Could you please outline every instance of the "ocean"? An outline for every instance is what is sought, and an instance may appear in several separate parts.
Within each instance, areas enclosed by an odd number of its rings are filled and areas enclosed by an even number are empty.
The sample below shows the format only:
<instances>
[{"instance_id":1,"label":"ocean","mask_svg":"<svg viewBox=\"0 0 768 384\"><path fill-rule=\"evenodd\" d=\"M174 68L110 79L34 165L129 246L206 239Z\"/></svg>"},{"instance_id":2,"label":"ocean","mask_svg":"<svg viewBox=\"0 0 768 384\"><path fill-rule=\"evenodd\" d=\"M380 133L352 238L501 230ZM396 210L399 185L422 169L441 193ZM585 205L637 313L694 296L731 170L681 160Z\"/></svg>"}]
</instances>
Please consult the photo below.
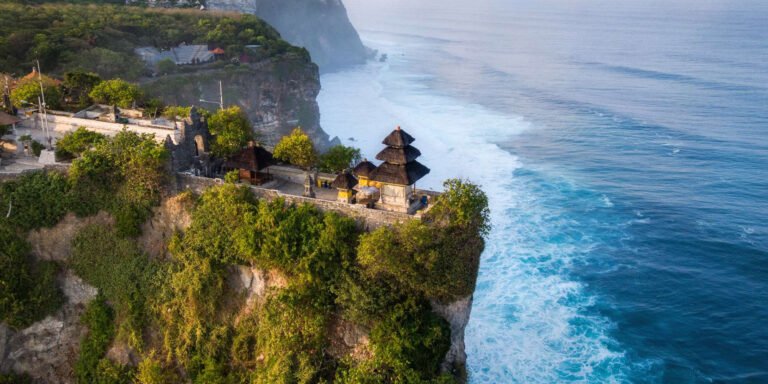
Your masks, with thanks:
<instances>
[{"instance_id":1,"label":"ocean","mask_svg":"<svg viewBox=\"0 0 768 384\"><path fill-rule=\"evenodd\" d=\"M382 147L381 141L397 124L413 135L423 163L432 169L417 187L439 189L444 178L463 177L481 185L490 198L493 228L483 255L471 318L465 335L470 383L768 383L768 1L572 1L344 0L351 18L366 45L388 55L388 60L322 76L321 123L326 132L359 149L371 160Z\"/></svg>"}]
</instances>

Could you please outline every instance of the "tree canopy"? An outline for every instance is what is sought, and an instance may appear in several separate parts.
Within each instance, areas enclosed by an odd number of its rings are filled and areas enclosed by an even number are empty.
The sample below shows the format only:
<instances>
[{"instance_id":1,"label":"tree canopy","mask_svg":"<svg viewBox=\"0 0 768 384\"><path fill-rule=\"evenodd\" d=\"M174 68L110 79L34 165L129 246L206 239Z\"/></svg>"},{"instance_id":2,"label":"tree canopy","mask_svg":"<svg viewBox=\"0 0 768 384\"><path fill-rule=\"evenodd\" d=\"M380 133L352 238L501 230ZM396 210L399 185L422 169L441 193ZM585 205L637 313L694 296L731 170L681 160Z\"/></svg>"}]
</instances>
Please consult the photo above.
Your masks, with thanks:
<instances>
[{"instance_id":1,"label":"tree canopy","mask_svg":"<svg viewBox=\"0 0 768 384\"><path fill-rule=\"evenodd\" d=\"M214 137L211 150L214 155L222 157L226 157L235 153L245 146L254 136L250 121L244 111L243 112L237 105L229 108L217 111L211 115L208 121L209 130Z\"/></svg>"},{"instance_id":2,"label":"tree canopy","mask_svg":"<svg viewBox=\"0 0 768 384\"><path fill-rule=\"evenodd\" d=\"M337 173L345 169L354 167L361 159L360 149L341 145L335 145L328 149L328 151L319 156L318 167L320 171L332 173Z\"/></svg>"},{"instance_id":3,"label":"tree canopy","mask_svg":"<svg viewBox=\"0 0 768 384\"><path fill-rule=\"evenodd\" d=\"M37 77L34 78L22 79L11 92L11 99L13 104L18 108L33 106L38 105L38 99L41 95L41 90L39 81ZM62 100L62 94L57 82L49 77L43 76L43 87L45 94L45 101L48 108L55 109L61 106Z\"/></svg>"},{"instance_id":4,"label":"tree canopy","mask_svg":"<svg viewBox=\"0 0 768 384\"><path fill-rule=\"evenodd\" d=\"M101 82L94 86L89 95L91 99L100 104L115 105L121 108L131 108L137 103L141 102L143 96L142 92L138 86L118 78Z\"/></svg>"},{"instance_id":5,"label":"tree canopy","mask_svg":"<svg viewBox=\"0 0 768 384\"><path fill-rule=\"evenodd\" d=\"M282 138L275 147L274 152L274 157L278 159L303 168L308 169L317 162L317 154L311 139L299 126L288 135Z\"/></svg>"}]
</instances>

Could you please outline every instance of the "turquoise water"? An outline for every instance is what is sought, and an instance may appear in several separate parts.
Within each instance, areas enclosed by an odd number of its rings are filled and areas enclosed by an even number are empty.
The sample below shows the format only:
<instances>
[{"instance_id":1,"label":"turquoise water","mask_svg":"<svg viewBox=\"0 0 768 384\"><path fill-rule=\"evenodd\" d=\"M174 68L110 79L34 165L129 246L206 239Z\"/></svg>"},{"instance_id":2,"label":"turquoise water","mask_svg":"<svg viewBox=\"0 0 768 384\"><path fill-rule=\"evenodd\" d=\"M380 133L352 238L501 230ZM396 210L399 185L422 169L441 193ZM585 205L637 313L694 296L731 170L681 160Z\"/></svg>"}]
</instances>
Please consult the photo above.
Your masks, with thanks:
<instances>
[{"instance_id":1,"label":"turquoise water","mask_svg":"<svg viewBox=\"0 0 768 384\"><path fill-rule=\"evenodd\" d=\"M583 0L555 2L488 1L472 3L450 0L440 2L351 0L345 2L365 44L388 54L389 60L322 77L321 107L323 128L372 157L381 149L381 139L397 124L413 135L431 172L419 187L439 188L442 179L459 176L480 183L490 196L494 227L483 260L466 341L471 383L768 383L768 153L768 3L755 1L645 2Z\"/></svg>"}]
</instances>

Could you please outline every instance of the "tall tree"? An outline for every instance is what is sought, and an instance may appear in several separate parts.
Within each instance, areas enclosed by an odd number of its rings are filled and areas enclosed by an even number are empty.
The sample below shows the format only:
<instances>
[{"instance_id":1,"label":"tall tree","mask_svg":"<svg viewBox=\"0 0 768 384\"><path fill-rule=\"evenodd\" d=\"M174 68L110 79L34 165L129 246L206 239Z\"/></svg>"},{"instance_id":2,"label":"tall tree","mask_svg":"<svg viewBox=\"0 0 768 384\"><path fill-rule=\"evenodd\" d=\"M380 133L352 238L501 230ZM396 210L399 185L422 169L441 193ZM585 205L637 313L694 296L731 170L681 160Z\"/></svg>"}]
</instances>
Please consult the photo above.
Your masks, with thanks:
<instances>
[{"instance_id":1,"label":"tall tree","mask_svg":"<svg viewBox=\"0 0 768 384\"><path fill-rule=\"evenodd\" d=\"M208 121L210 131L215 137L212 146L212 153L217 156L225 157L234 154L254 138L251 124L246 114L237 105L226 109L219 110L210 117Z\"/></svg>"},{"instance_id":2,"label":"tall tree","mask_svg":"<svg viewBox=\"0 0 768 384\"><path fill-rule=\"evenodd\" d=\"M99 103L111 105L115 105L122 108L128 108L132 107L134 103L140 102L142 97L142 93L138 86L118 78L101 82L93 88L89 95L93 100Z\"/></svg>"},{"instance_id":3,"label":"tall tree","mask_svg":"<svg viewBox=\"0 0 768 384\"><path fill-rule=\"evenodd\" d=\"M289 135L283 137L276 146L274 152L274 157L305 169L308 169L317 162L317 155L313 143L306 133L300 127L296 127Z\"/></svg>"}]
</instances>

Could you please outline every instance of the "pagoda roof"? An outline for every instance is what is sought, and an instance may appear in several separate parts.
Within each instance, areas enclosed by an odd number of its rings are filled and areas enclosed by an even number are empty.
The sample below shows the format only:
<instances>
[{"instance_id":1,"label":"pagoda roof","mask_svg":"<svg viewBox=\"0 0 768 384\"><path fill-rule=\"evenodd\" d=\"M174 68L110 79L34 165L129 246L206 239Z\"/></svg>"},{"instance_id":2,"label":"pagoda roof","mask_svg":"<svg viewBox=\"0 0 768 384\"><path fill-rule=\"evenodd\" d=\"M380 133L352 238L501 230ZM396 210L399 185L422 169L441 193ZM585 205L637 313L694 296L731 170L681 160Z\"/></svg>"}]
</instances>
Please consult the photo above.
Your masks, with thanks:
<instances>
[{"instance_id":1,"label":"pagoda roof","mask_svg":"<svg viewBox=\"0 0 768 384\"><path fill-rule=\"evenodd\" d=\"M401 164L383 163L372 173L371 180L392 184L407 185L411 185L430 172L430 169L417 161L413 161L406 164Z\"/></svg>"},{"instance_id":2,"label":"pagoda roof","mask_svg":"<svg viewBox=\"0 0 768 384\"><path fill-rule=\"evenodd\" d=\"M397 147L404 147L412 143L415 139L410 135L399 127L394 130L384 139L382 143L388 146Z\"/></svg>"},{"instance_id":3,"label":"pagoda roof","mask_svg":"<svg viewBox=\"0 0 768 384\"><path fill-rule=\"evenodd\" d=\"M1 111L0 112L0 126L8 125L12 125L20 122L21 120L20 119L5 112Z\"/></svg>"},{"instance_id":4,"label":"pagoda roof","mask_svg":"<svg viewBox=\"0 0 768 384\"><path fill-rule=\"evenodd\" d=\"M358 184L358 180L348 171L350 170L345 170L337 175L337 176L334 180L331 185L333 188L342 189L352 189Z\"/></svg>"},{"instance_id":5,"label":"pagoda roof","mask_svg":"<svg viewBox=\"0 0 768 384\"><path fill-rule=\"evenodd\" d=\"M390 146L385 148L376 155L376 159L389 163L396 164L405 164L413 161L421 155L421 152L413 146L408 145L404 147L394 147Z\"/></svg>"},{"instance_id":6,"label":"pagoda roof","mask_svg":"<svg viewBox=\"0 0 768 384\"><path fill-rule=\"evenodd\" d=\"M353 169L353 173L358 177L370 177L371 173L376 169L375 165L366 159L364 159Z\"/></svg>"},{"instance_id":7,"label":"pagoda roof","mask_svg":"<svg viewBox=\"0 0 768 384\"><path fill-rule=\"evenodd\" d=\"M275 164L272 153L260 146L254 145L243 149L228 158L224 165L228 168L237 169L245 169L258 171L271 165Z\"/></svg>"}]
</instances>

